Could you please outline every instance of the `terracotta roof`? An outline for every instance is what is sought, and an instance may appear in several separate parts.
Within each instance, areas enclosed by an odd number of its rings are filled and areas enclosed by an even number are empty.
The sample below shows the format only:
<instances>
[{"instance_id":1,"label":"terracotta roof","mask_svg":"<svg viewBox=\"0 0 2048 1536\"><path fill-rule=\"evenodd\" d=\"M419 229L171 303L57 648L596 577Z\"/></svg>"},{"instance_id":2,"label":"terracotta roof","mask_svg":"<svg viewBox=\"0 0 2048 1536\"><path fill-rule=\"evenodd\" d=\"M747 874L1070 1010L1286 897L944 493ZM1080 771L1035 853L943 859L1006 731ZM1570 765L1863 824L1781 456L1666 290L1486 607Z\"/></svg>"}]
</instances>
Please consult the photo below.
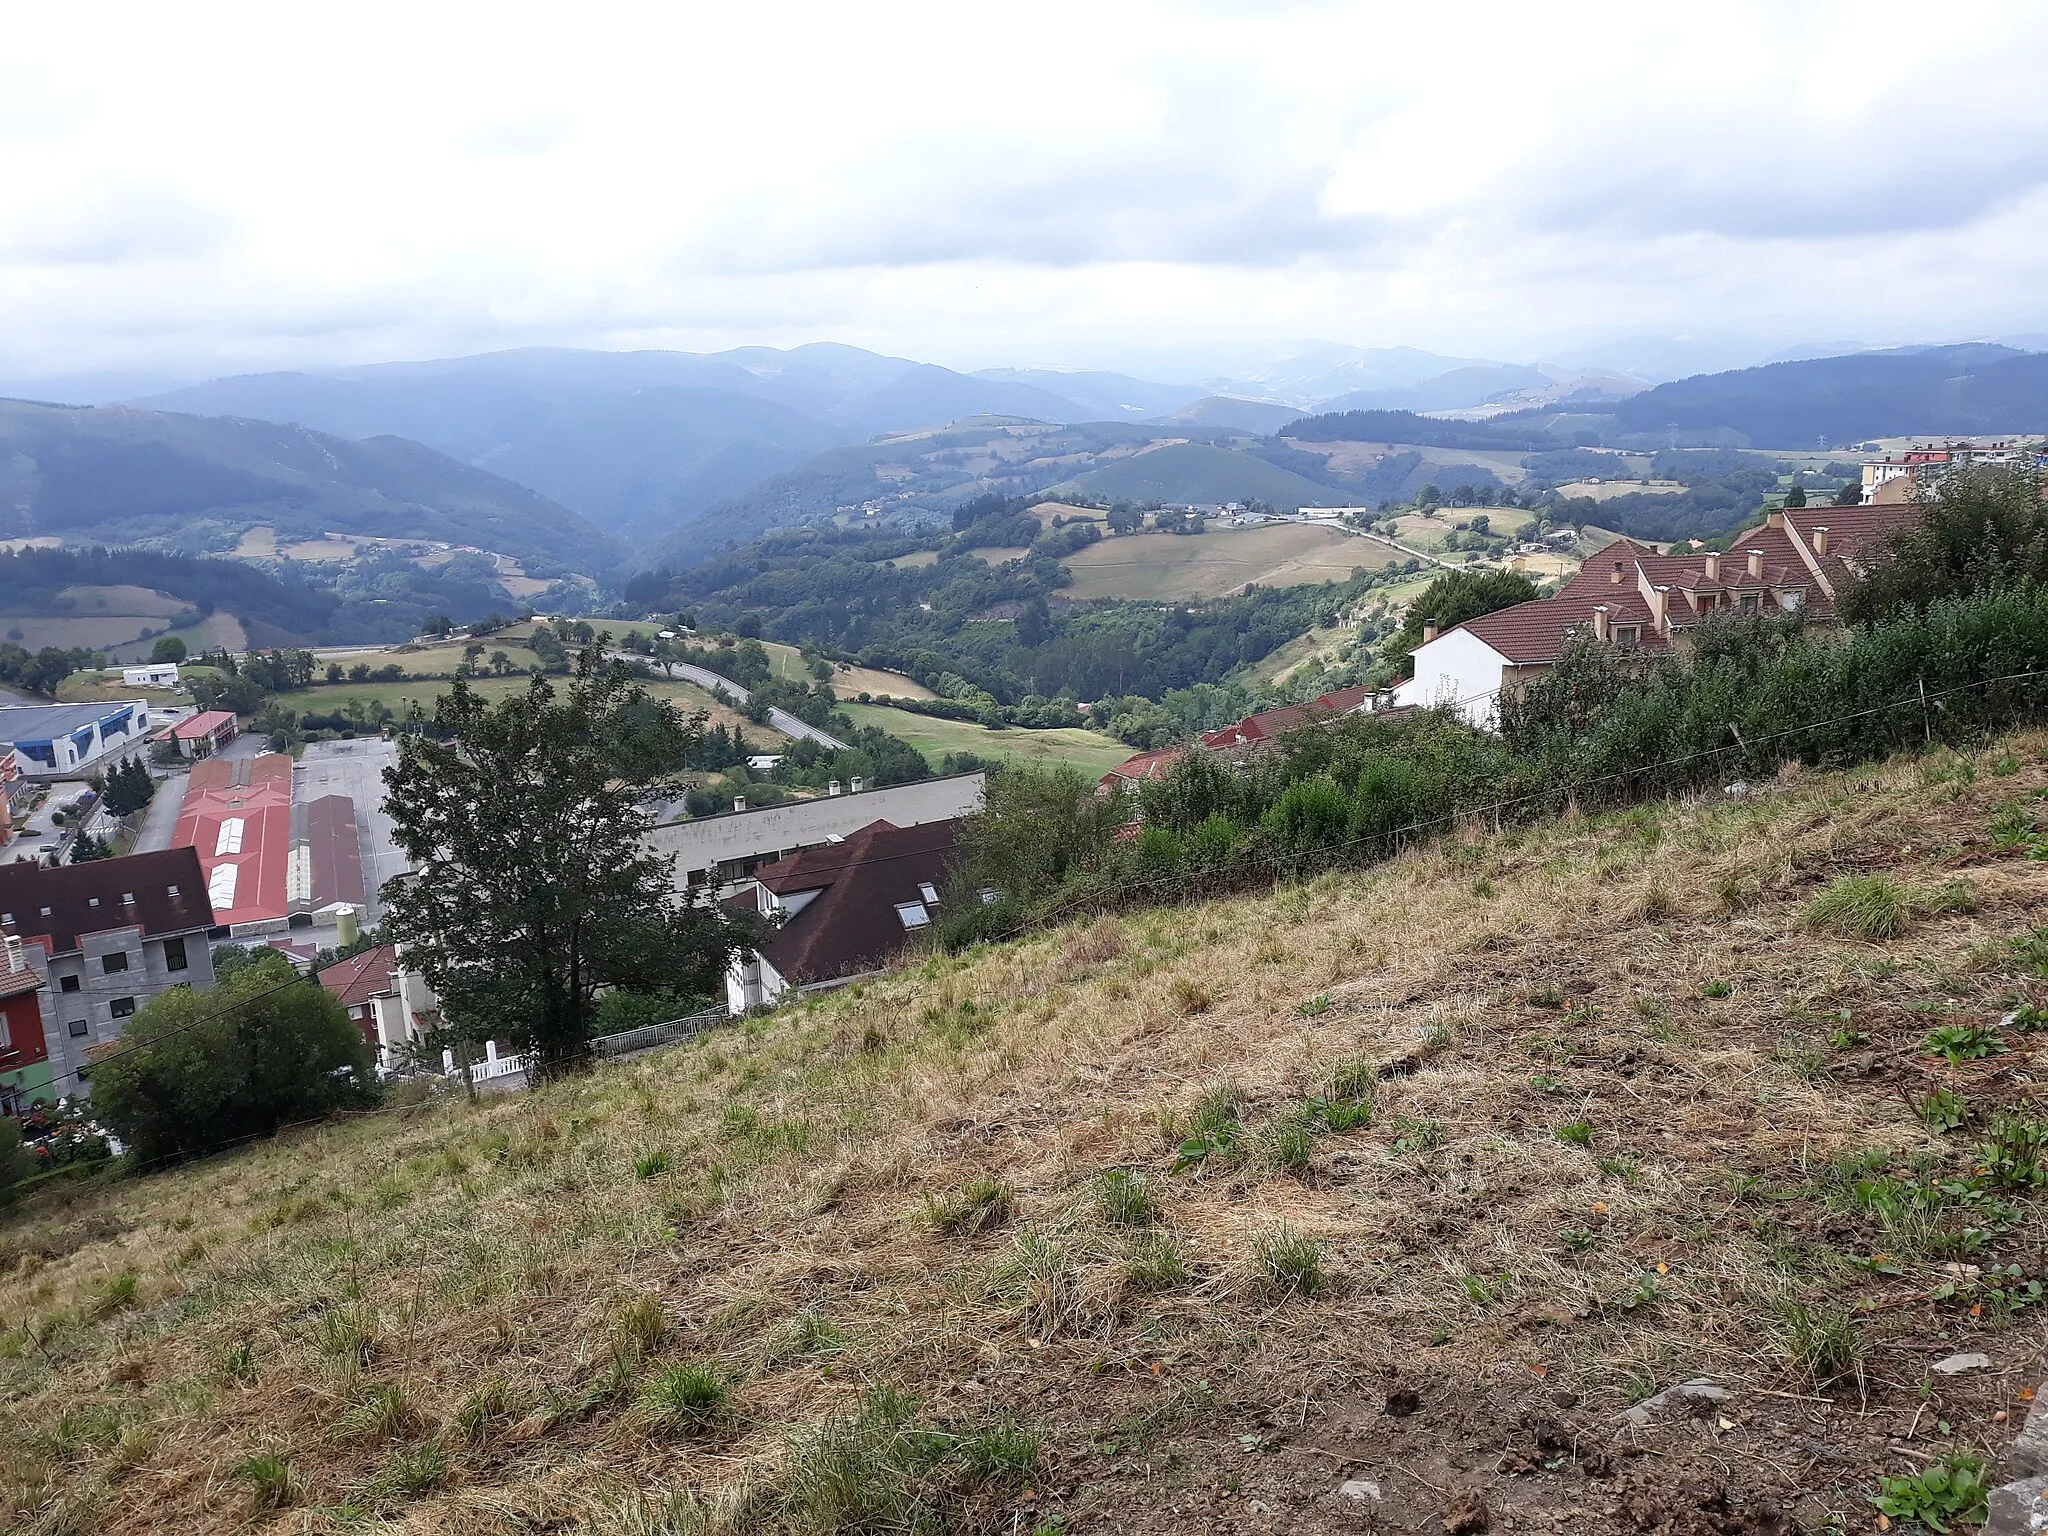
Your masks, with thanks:
<instances>
[{"instance_id":1,"label":"terracotta roof","mask_svg":"<svg viewBox=\"0 0 2048 1536\"><path fill-rule=\"evenodd\" d=\"M33 969L25 966L20 970L0 970L0 1000L33 991L43 985L42 977Z\"/></svg>"},{"instance_id":2,"label":"terracotta roof","mask_svg":"<svg viewBox=\"0 0 2048 1536\"><path fill-rule=\"evenodd\" d=\"M232 724L236 718L233 713L215 710L195 714L174 726L169 735L180 740L194 740L210 735L224 724Z\"/></svg>"},{"instance_id":3,"label":"terracotta roof","mask_svg":"<svg viewBox=\"0 0 2048 1536\"><path fill-rule=\"evenodd\" d=\"M395 994L394 972L397 968L395 946L381 945L368 949L328 967L317 974L318 983L347 1007L359 1006L374 997Z\"/></svg>"},{"instance_id":4,"label":"terracotta roof","mask_svg":"<svg viewBox=\"0 0 2048 1536\"><path fill-rule=\"evenodd\" d=\"M859 829L841 842L810 849L756 870L754 879L777 896L816 892L759 951L781 976L800 982L825 980L878 965L906 946L915 930L905 929L897 905L919 901L930 907L920 888L921 884L942 892L955 862L958 821L942 820L902 829L882 820Z\"/></svg>"},{"instance_id":5,"label":"terracotta roof","mask_svg":"<svg viewBox=\"0 0 2048 1536\"><path fill-rule=\"evenodd\" d=\"M0 865L0 924L24 940L41 939L53 955L78 950L80 936L138 926L148 938L212 928L215 920L198 856L193 848L183 847L50 868L22 860Z\"/></svg>"},{"instance_id":6,"label":"terracotta roof","mask_svg":"<svg viewBox=\"0 0 2048 1536\"><path fill-rule=\"evenodd\" d=\"M1137 754L1111 769L1100 778L1099 785L1107 787L1118 781L1137 782L1162 778L1172 766L1191 750L1186 744Z\"/></svg>"}]
</instances>

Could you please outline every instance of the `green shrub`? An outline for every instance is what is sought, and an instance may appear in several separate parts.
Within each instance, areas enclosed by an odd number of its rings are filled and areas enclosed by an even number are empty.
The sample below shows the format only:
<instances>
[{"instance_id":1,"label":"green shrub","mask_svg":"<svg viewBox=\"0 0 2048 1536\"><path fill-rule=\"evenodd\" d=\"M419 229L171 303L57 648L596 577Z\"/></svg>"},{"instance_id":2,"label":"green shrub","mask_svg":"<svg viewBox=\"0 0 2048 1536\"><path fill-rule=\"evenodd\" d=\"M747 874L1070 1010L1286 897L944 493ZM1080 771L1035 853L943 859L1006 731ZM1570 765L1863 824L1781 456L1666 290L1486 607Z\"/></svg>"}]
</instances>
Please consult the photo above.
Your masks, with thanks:
<instances>
[{"instance_id":1,"label":"green shrub","mask_svg":"<svg viewBox=\"0 0 2048 1536\"><path fill-rule=\"evenodd\" d=\"M91 1068L93 1110L145 1166L208 1151L294 1123L373 1103L376 1095L370 1048L337 999L312 981L302 980L282 956L268 953L204 993L177 986L157 996L134 1015L124 1035L124 1049Z\"/></svg>"},{"instance_id":2,"label":"green shrub","mask_svg":"<svg viewBox=\"0 0 2048 1536\"><path fill-rule=\"evenodd\" d=\"M1994 1027L1974 1024L1942 1025L1928 1032L1922 1041L1923 1050L1957 1064L1967 1060L1979 1059L2004 1052L2005 1047Z\"/></svg>"}]
</instances>

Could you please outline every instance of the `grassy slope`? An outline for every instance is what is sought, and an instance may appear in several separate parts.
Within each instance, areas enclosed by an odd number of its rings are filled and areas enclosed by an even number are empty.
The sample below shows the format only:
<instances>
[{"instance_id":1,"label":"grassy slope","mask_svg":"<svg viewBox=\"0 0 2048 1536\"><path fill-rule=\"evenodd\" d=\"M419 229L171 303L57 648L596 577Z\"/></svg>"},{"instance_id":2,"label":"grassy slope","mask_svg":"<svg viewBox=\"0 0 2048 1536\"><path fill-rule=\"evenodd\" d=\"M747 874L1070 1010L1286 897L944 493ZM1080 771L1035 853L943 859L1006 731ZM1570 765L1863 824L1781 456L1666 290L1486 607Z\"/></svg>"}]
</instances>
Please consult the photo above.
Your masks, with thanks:
<instances>
[{"instance_id":1,"label":"grassy slope","mask_svg":"<svg viewBox=\"0 0 2048 1536\"><path fill-rule=\"evenodd\" d=\"M753 1492L730 1529L775 1529L777 1500L826 1468L801 1432L885 1383L961 1429L1010 1418L1045 1435L1041 1473L933 1492L953 1522L1023 1532L1056 1507L1072 1531L1359 1530L1334 1489L1348 1475L1377 1481L1385 1530L1442 1530L1445 1505L1476 1489L1499 1531L1780 1531L1757 1507L1781 1499L1812 1530L1835 1512L1863 1530L1873 1476L1923 1466L1947 1441L1995 1447L2010 1439L2036 1374L2034 1333L1929 1302L1941 1248L1854 1208L1830 1161L1871 1148L1968 1169L1972 1135L1934 1136L1901 1098L1943 1080L1982 1113L2025 1093L2034 1038L2008 1033L2011 1054L1948 1069L1918 1052L1930 1023L1990 1022L2019 982L2011 940L2040 917L2044 867L1996 854L1985 832L1995 807L2048 787L2041 735L2018 743L2018 772L1934 787L1911 764L1787 783L1779 794L1457 840L1380 869L1211 905L1095 921L919 968L536 1094L373 1116L34 1209L0 1230L0 1423L12 1496L44 1501L25 1531L243 1530L250 1492L230 1470L259 1449L289 1457L302 1504L261 1529L358 1530L367 1508L426 1532L702 1530L645 1502L668 1491ZM1979 904L1876 943L1804 930L1805 902L1843 872L1884 873L1919 889L1967 878ZM1376 1124L1315 1139L1307 1166L1290 1175L1268 1128L1356 1056L1379 1065ZM640 1382L679 1361L717 1362L734 1386L729 1418L695 1437L657 1429L629 1405ZM1225 1079L1246 1093L1244 1156L1170 1175L1174 1144L1198 1095ZM1786 1307L1798 1302L1861 1341L1860 1383L1821 1387L1787 1355ZM1704 1374L1739 1391L1712 1419L1664 1421L1618 1442L1613 1415L1654 1388ZM966 1237L935 1232L923 1203L990 1175L1015 1191L1012 1221ZM1089 1194L1103 1168L1141 1171L1160 1207L1150 1230L1108 1224ZM1321 1294L1278 1294L1260 1257L1281 1225L1321 1246ZM1984 1349L1992 1370L1930 1379L1927 1364L1954 1349ZM2038 1252L2045 1224L2024 1198L2013 1253ZM446 1452L440 1478L419 1478L422 1445ZM1186 1278L1140 1261L1174 1248ZM1869 1043L1829 1048L1845 1018ZM660 1149L667 1168L638 1178L634 1161ZM786 1523L830 1530L810 1504ZM364 1410L395 1388L403 1411Z\"/></svg>"},{"instance_id":2,"label":"grassy slope","mask_svg":"<svg viewBox=\"0 0 2048 1536\"><path fill-rule=\"evenodd\" d=\"M1100 498L1206 503L1258 499L1291 512L1304 504L1330 506L1346 504L1346 493L1289 471L1249 453L1204 444L1180 443L1114 461L1053 488Z\"/></svg>"},{"instance_id":3,"label":"grassy slope","mask_svg":"<svg viewBox=\"0 0 2048 1536\"><path fill-rule=\"evenodd\" d=\"M1105 735L1083 729L1032 730L1016 729L993 730L973 722L941 719L883 706L848 703L841 705L857 725L875 725L915 747L936 767L947 752L971 752L982 756L1038 764L1067 763L1089 777L1097 777L1132 755L1133 749Z\"/></svg>"},{"instance_id":4,"label":"grassy slope","mask_svg":"<svg viewBox=\"0 0 2048 1536\"><path fill-rule=\"evenodd\" d=\"M1104 539L1066 558L1075 581L1061 595L1077 599L1119 598L1144 601L1234 595L1250 583L1278 586L1348 580L1355 566L1373 570L1402 558L1383 544L1304 524L1272 524L1241 529L1219 529L1195 536L1147 533Z\"/></svg>"}]
</instances>

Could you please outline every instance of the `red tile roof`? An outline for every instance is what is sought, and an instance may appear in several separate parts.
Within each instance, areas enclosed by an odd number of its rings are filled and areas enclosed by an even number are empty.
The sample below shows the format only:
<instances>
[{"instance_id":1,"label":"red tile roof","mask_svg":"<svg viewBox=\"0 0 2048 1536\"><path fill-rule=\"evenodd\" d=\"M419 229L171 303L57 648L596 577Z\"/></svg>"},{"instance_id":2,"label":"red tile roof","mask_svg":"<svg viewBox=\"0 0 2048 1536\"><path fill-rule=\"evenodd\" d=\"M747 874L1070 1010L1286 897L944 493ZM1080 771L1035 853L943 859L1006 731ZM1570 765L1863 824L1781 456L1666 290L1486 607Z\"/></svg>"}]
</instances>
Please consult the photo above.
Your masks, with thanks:
<instances>
[{"instance_id":1,"label":"red tile roof","mask_svg":"<svg viewBox=\"0 0 2048 1536\"><path fill-rule=\"evenodd\" d=\"M189 717L172 728L170 735L178 740L196 740L210 736L223 725L232 725L237 717L233 713L224 711L206 711Z\"/></svg>"},{"instance_id":2,"label":"red tile roof","mask_svg":"<svg viewBox=\"0 0 2048 1536\"><path fill-rule=\"evenodd\" d=\"M358 1006L377 996L394 995L396 991L394 976L397 966L395 946L381 945L363 951L326 968L318 973L317 979L322 988L336 996L345 1007Z\"/></svg>"},{"instance_id":3,"label":"red tile roof","mask_svg":"<svg viewBox=\"0 0 2048 1536\"><path fill-rule=\"evenodd\" d=\"M881 820L855 831L843 841L810 849L757 869L753 878L777 896L816 892L761 948L762 957L782 976L796 982L822 981L878 965L905 947L911 938L897 911L898 903L923 902L922 883L943 891L956 859L957 820L941 820L903 829Z\"/></svg>"},{"instance_id":4,"label":"red tile roof","mask_svg":"<svg viewBox=\"0 0 2048 1536\"><path fill-rule=\"evenodd\" d=\"M1190 748L1184 744L1171 747L1138 753L1105 773L1098 782L1102 787L1110 787L1119 781L1132 783L1162 778L1174 764L1187 754Z\"/></svg>"},{"instance_id":5,"label":"red tile roof","mask_svg":"<svg viewBox=\"0 0 2048 1536\"><path fill-rule=\"evenodd\" d=\"M35 990L43 985L42 977L35 970L24 965L21 970L0 970L0 1000ZM4 965L4 955L0 955L0 965Z\"/></svg>"}]
</instances>

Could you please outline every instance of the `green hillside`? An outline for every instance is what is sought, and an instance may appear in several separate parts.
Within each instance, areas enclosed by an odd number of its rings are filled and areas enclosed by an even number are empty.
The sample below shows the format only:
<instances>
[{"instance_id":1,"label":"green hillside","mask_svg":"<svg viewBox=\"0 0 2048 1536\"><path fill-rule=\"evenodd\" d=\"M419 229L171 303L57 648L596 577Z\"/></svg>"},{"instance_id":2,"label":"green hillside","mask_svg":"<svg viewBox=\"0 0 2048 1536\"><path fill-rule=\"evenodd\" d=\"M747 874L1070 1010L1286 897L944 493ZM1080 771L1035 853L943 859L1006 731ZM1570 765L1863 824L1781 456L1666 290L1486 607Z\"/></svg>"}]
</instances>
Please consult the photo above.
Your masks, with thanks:
<instances>
[{"instance_id":1,"label":"green hillside","mask_svg":"<svg viewBox=\"0 0 2048 1536\"><path fill-rule=\"evenodd\" d=\"M623 558L623 546L569 510L533 491L406 439L382 436L354 442L295 426L238 418L190 416L125 407L83 408L0 400L0 539L52 534L73 542L142 543L193 553L231 550L246 529L269 525L285 538L316 538L327 531L468 545L516 557L534 577L605 572Z\"/></svg>"},{"instance_id":2,"label":"green hillside","mask_svg":"<svg viewBox=\"0 0 2048 1536\"><path fill-rule=\"evenodd\" d=\"M1180 443L1114 461L1069 480L1056 488L1065 493L1106 499L1174 503L1213 503L1261 501L1287 511L1306 505L1345 505L1351 500L1344 491L1315 481L1245 452L1205 444Z\"/></svg>"}]
</instances>

